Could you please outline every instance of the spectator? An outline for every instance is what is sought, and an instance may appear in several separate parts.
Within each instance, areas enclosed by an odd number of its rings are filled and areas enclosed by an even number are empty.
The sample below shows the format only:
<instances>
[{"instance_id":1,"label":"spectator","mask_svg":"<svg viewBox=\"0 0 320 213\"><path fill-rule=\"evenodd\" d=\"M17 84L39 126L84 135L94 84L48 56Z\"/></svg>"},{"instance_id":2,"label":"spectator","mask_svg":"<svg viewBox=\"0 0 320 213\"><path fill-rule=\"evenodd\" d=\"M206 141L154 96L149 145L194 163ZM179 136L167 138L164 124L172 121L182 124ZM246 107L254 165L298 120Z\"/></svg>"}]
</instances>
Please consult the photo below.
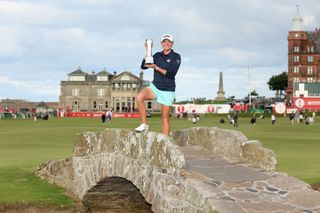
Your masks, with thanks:
<instances>
[{"instance_id":1,"label":"spectator","mask_svg":"<svg viewBox=\"0 0 320 213\"><path fill-rule=\"evenodd\" d=\"M231 119L230 114L227 114L226 118L228 122L229 121L231 124Z\"/></svg>"},{"instance_id":2,"label":"spectator","mask_svg":"<svg viewBox=\"0 0 320 213\"><path fill-rule=\"evenodd\" d=\"M293 126L294 123L294 116L293 112L291 112L289 118L290 121Z\"/></svg>"},{"instance_id":3,"label":"spectator","mask_svg":"<svg viewBox=\"0 0 320 213\"><path fill-rule=\"evenodd\" d=\"M238 116L236 112L233 117L233 123L234 127L238 127Z\"/></svg>"},{"instance_id":4,"label":"spectator","mask_svg":"<svg viewBox=\"0 0 320 213\"><path fill-rule=\"evenodd\" d=\"M102 124L105 124L106 117L105 113L102 113L101 118Z\"/></svg>"},{"instance_id":5,"label":"spectator","mask_svg":"<svg viewBox=\"0 0 320 213\"><path fill-rule=\"evenodd\" d=\"M303 114L301 113L300 112L299 117L300 123L303 123Z\"/></svg>"},{"instance_id":6,"label":"spectator","mask_svg":"<svg viewBox=\"0 0 320 213\"><path fill-rule=\"evenodd\" d=\"M272 114L271 117L272 125L274 125L276 121L276 118L274 114Z\"/></svg>"},{"instance_id":7,"label":"spectator","mask_svg":"<svg viewBox=\"0 0 320 213\"><path fill-rule=\"evenodd\" d=\"M252 125L256 125L256 118L254 113L250 121Z\"/></svg>"},{"instance_id":8,"label":"spectator","mask_svg":"<svg viewBox=\"0 0 320 213\"><path fill-rule=\"evenodd\" d=\"M192 119L193 124L196 124L197 122L197 116L194 112Z\"/></svg>"},{"instance_id":9,"label":"spectator","mask_svg":"<svg viewBox=\"0 0 320 213\"><path fill-rule=\"evenodd\" d=\"M112 109L109 109L107 112L107 122L110 123L111 123L112 115Z\"/></svg>"}]
</instances>

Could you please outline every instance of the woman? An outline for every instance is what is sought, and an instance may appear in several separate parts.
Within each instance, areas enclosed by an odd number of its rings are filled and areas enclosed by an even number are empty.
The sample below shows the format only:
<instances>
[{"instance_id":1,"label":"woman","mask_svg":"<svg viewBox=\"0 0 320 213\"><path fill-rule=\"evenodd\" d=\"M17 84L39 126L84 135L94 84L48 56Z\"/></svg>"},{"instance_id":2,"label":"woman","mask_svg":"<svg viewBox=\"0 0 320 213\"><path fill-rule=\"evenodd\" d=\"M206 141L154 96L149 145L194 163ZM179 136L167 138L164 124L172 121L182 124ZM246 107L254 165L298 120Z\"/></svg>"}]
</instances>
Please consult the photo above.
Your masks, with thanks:
<instances>
[{"instance_id":1,"label":"woman","mask_svg":"<svg viewBox=\"0 0 320 213\"><path fill-rule=\"evenodd\" d=\"M170 131L170 124L169 120L170 108L174 100L175 96L175 77L178 71L181 62L181 58L179 54L173 51L172 47L174 43L172 35L166 34L161 37L161 45L163 50L153 55L154 60L154 64L145 64L145 60L142 61L141 69L146 69L150 68L154 69L154 78L152 83L150 83L150 86L145 88L140 91L137 97L138 110L139 110L141 117L141 122L140 126L135 129L138 132L142 132L148 129L146 114L146 110L144 102L146 100L151 100L155 99L159 103L161 104L162 112L162 131L164 135L169 135Z\"/></svg>"}]
</instances>

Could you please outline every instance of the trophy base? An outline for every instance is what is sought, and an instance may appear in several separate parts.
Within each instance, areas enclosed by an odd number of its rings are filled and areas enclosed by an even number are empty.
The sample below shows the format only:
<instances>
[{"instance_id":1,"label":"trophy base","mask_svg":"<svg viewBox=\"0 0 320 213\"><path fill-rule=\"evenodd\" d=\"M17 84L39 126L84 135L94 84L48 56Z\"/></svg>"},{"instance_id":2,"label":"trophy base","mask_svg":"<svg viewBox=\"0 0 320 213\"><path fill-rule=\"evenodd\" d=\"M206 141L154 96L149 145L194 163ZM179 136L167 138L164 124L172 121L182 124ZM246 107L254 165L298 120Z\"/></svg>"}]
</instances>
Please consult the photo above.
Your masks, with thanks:
<instances>
[{"instance_id":1,"label":"trophy base","mask_svg":"<svg viewBox=\"0 0 320 213\"><path fill-rule=\"evenodd\" d=\"M145 64L148 65L155 63L154 62L153 57L148 57L146 58L145 59Z\"/></svg>"}]
</instances>

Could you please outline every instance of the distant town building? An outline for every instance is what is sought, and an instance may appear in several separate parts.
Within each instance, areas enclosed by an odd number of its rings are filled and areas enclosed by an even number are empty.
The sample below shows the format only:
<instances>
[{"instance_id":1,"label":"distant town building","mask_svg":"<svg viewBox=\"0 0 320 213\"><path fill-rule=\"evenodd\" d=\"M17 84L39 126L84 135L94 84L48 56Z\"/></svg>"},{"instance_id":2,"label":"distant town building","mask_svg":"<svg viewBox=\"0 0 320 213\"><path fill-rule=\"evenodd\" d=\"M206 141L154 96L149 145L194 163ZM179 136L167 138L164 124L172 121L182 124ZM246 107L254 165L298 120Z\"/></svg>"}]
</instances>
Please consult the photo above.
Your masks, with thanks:
<instances>
[{"instance_id":1,"label":"distant town building","mask_svg":"<svg viewBox=\"0 0 320 213\"><path fill-rule=\"evenodd\" d=\"M116 112L135 112L137 108L136 96L140 90L149 85L148 81L143 80L143 72L141 72L139 77L127 71L118 74L115 72L112 74L108 72L104 69L103 71L96 73L94 72L90 73L84 72L80 67L76 70L68 74L68 81L61 81L60 86L60 110L77 112L94 111L105 111L111 108ZM148 101L146 104L146 108L153 111L160 110L161 106L154 101Z\"/></svg>"},{"instance_id":2,"label":"distant town building","mask_svg":"<svg viewBox=\"0 0 320 213\"><path fill-rule=\"evenodd\" d=\"M288 104L289 103L294 106L293 100L296 98L320 97L320 35L319 37L320 31L319 27L312 31L306 31L303 24L303 20L299 13L299 7L297 7L297 12L293 20L293 25L292 29L288 33L288 86L286 91Z\"/></svg>"},{"instance_id":3,"label":"distant town building","mask_svg":"<svg viewBox=\"0 0 320 213\"><path fill-rule=\"evenodd\" d=\"M25 113L29 112L31 113L48 112L52 112L58 109L59 107L59 103L57 102L31 102L26 100L18 99L4 99L0 100L0 112L10 112L14 113L18 112Z\"/></svg>"}]
</instances>

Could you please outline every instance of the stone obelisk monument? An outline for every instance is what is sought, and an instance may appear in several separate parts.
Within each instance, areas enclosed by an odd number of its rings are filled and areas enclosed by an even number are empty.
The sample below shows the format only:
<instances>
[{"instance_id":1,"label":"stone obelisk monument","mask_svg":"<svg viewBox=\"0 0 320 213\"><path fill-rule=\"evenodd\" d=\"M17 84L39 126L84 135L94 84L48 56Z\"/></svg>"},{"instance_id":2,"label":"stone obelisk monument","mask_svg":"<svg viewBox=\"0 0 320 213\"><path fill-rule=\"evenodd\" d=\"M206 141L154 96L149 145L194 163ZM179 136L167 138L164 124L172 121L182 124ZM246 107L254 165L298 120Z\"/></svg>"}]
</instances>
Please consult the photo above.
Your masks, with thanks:
<instances>
[{"instance_id":1,"label":"stone obelisk monument","mask_svg":"<svg viewBox=\"0 0 320 213\"><path fill-rule=\"evenodd\" d=\"M220 72L219 79L219 89L217 93L217 97L214 99L220 101L226 100L226 98L224 96L225 93L223 89L223 76L222 72Z\"/></svg>"}]
</instances>

